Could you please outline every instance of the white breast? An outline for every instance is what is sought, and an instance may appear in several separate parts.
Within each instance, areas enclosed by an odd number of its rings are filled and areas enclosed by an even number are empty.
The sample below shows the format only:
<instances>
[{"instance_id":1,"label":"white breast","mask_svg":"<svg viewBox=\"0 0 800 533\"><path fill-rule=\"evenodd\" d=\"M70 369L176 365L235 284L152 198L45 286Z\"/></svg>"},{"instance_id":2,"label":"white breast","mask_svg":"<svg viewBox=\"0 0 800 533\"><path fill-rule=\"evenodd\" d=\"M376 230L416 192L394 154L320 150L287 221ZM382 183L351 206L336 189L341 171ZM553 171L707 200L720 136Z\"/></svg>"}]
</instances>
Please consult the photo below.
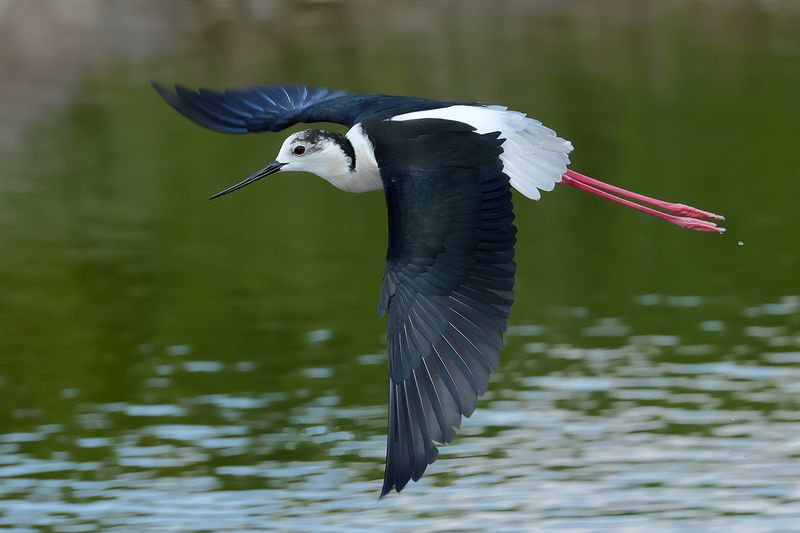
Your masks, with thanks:
<instances>
[{"instance_id":1,"label":"white breast","mask_svg":"<svg viewBox=\"0 0 800 533\"><path fill-rule=\"evenodd\" d=\"M409 120L429 118L436 118L456 121L468 124L476 129L477 133L501 132L501 137L505 139L501 156L505 173L509 176L511 185L521 193L529 198L538 200L541 195L540 191L551 191L566 171L569 163L568 154L573 150L572 143L557 136L554 131L544 126L537 120L529 118L523 113L509 110L501 106L478 107L474 106L456 105L447 107L395 116L390 120Z\"/></svg>"},{"instance_id":2,"label":"white breast","mask_svg":"<svg viewBox=\"0 0 800 533\"><path fill-rule=\"evenodd\" d=\"M355 172L349 173L346 177L346 183L336 185L344 190L351 192L366 192L380 189L383 187L374 153L374 147L362 128L361 124L356 124L347 132L346 136L352 145L355 153Z\"/></svg>"}]
</instances>

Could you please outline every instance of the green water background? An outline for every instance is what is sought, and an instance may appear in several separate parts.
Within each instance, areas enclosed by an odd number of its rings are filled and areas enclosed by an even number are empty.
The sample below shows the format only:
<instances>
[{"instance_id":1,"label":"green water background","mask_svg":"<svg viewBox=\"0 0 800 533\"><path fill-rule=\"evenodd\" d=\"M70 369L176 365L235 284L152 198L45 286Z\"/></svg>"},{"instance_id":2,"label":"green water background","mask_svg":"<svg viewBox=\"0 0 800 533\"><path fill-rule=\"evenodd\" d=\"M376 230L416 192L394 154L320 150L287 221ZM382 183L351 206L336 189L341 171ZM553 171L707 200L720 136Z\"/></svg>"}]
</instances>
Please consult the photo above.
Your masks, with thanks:
<instances>
[{"instance_id":1,"label":"green water background","mask_svg":"<svg viewBox=\"0 0 800 533\"><path fill-rule=\"evenodd\" d=\"M0 103L30 112L31 118L5 133L16 141L0 158L0 527L220 530L265 529L332 531L364 525L442 530L480 527L679 530L690 527L780 531L800 521L800 286L800 178L800 11L790 3L722 2L500 3L174 3L170 8L143 2L96 7L88 24L67 26L77 43L63 48L55 30L41 44L73 73L40 72L17 32L7 34L3 77L23 88ZM574 143L573 168L633 190L725 214L726 236L690 233L571 189L559 189L535 203L517 195L517 296L501 367L474 417L419 483L377 505L384 449L386 382L383 324L374 314L387 243L383 193L347 194L308 174L281 174L211 204L205 198L272 160L285 135L224 136L198 128L167 108L148 85L150 79L214 87L280 82L304 83L348 90L499 103L528 112ZM35 96L49 82L59 88L59 97L44 106ZM27 20L13 1L0 25Z\"/></svg>"}]
</instances>

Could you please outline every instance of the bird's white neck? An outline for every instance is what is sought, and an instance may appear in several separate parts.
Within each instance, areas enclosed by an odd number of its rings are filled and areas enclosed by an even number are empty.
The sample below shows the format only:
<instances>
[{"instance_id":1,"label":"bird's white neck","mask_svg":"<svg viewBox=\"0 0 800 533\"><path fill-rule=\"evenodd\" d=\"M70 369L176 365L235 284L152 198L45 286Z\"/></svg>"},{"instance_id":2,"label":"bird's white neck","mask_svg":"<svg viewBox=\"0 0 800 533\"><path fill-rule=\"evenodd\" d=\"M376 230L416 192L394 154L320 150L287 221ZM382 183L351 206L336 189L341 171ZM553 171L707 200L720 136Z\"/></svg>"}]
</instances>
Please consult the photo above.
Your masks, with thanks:
<instances>
[{"instance_id":1,"label":"bird's white neck","mask_svg":"<svg viewBox=\"0 0 800 533\"><path fill-rule=\"evenodd\" d=\"M350 192L364 192L382 189L383 187L374 153L373 146L360 124L356 124L347 132L346 137L350 142L354 150L355 156L355 169L346 164L339 171L323 177L339 189Z\"/></svg>"}]
</instances>

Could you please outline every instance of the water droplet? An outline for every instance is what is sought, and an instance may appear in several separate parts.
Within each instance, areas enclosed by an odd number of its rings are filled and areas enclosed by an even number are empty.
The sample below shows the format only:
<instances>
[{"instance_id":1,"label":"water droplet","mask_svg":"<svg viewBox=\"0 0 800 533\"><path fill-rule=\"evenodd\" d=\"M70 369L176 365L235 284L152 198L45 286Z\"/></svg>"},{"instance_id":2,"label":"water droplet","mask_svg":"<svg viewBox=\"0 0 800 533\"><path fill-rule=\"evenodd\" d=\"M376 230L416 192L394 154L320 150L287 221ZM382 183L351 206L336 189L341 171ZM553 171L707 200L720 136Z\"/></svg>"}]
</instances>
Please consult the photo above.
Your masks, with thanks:
<instances>
[{"instance_id":1,"label":"water droplet","mask_svg":"<svg viewBox=\"0 0 800 533\"><path fill-rule=\"evenodd\" d=\"M744 244L745 243L741 240L738 241L738 246L743 246Z\"/></svg>"}]
</instances>

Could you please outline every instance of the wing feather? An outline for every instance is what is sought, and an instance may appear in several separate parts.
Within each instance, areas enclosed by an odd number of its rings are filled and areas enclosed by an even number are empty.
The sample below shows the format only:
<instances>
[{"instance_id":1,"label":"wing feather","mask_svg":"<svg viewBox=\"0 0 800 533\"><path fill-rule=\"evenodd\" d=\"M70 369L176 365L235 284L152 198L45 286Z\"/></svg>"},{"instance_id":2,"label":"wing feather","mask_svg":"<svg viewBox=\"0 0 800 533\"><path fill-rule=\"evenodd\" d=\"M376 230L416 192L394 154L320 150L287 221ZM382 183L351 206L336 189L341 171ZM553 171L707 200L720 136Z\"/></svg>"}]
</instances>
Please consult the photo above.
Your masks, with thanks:
<instances>
[{"instance_id":1,"label":"wing feather","mask_svg":"<svg viewBox=\"0 0 800 533\"><path fill-rule=\"evenodd\" d=\"M515 229L513 225L509 179L503 172L498 134L479 135L469 126L454 121L428 120L385 122L368 129L382 174L389 212L390 244L379 306L387 311L387 339L389 362L389 429L387 441L387 457L382 496L393 489L400 491L410 480L416 481L439 454L435 444L451 442L463 417L473 413L478 397L486 391L493 371L498 367L502 338L513 297Z\"/></svg>"},{"instance_id":2,"label":"wing feather","mask_svg":"<svg viewBox=\"0 0 800 533\"><path fill-rule=\"evenodd\" d=\"M238 134L267 131L279 131L297 123L332 122L351 127L366 117L387 117L412 110L425 110L453 104L425 99L382 95L358 95L316 87L300 85L280 85L231 88L220 91L205 89L195 90L179 85L171 89L154 82L153 87L174 109L197 124L218 132Z\"/></svg>"},{"instance_id":3,"label":"wing feather","mask_svg":"<svg viewBox=\"0 0 800 533\"><path fill-rule=\"evenodd\" d=\"M347 113L339 115L335 112L337 100L353 97L342 91L333 91L323 88L311 88L299 85L276 86L260 86L242 89L227 89L223 91L205 89L193 90L177 84L173 91L154 82L153 87L170 105L186 117L199 124L213 130L226 133L243 133L263 131L278 131L298 122L306 122L348 118Z\"/></svg>"}]
</instances>

